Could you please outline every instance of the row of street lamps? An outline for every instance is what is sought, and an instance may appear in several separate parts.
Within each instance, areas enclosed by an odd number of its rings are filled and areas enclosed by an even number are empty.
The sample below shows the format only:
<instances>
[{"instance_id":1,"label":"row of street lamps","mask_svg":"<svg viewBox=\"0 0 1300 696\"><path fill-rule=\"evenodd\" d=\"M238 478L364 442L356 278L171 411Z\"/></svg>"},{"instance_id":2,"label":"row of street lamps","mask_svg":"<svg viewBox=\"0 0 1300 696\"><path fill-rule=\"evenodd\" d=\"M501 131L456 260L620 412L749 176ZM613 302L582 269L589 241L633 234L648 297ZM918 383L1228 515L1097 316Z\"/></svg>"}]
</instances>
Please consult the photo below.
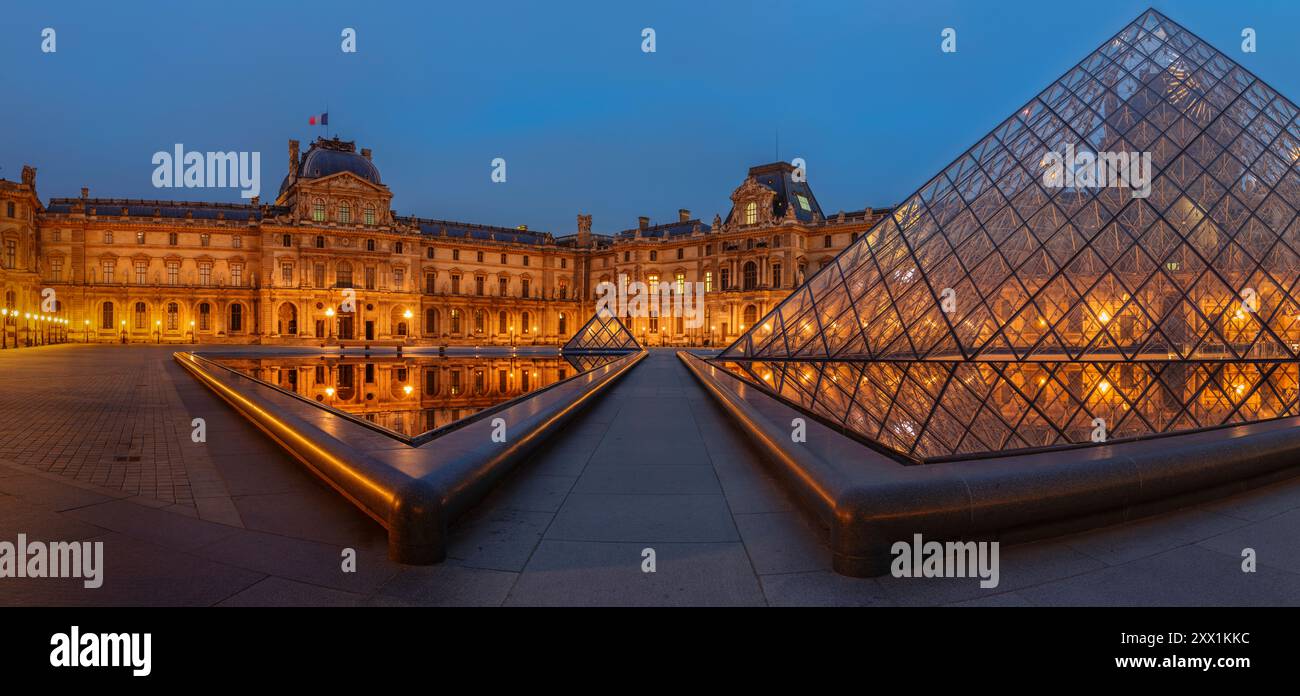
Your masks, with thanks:
<instances>
[{"instance_id":1,"label":"row of street lamps","mask_svg":"<svg viewBox=\"0 0 1300 696\"><path fill-rule=\"evenodd\" d=\"M64 343L68 341L68 319L51 315L19 311L0 307L0 350L11 347L8 342L9 327L13 326L14 339L13 348ZM24 337L19 338L19 324L21 320Z\"/></svg>"}]
</instances>

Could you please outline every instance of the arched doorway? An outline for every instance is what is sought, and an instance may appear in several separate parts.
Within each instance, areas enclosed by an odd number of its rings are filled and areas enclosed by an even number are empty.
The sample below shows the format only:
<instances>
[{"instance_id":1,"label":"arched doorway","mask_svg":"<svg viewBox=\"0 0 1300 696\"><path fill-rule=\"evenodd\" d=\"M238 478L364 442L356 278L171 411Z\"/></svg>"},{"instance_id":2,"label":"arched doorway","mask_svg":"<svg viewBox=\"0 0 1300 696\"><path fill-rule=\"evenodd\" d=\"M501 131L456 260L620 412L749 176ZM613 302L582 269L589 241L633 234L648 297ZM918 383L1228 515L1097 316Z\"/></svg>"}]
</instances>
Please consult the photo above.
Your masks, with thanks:
<instances>
[{"instance_id":1,"label":"arched doorway","mask_svg":"<svg viewBox=\"0 0 1300 696\"><path fill-rule=\"evenodd\" d=\"M390 318L393 336L404 337L409 334L409 329L410 313L404 306L398 306L393 308L390 314Z\"/></svg>"},{"instance_id":2,"label":"arched doorway","mask_svg":"<svg viewBox=\"0 0 1300 696\"><path fill-rule=\"evenodd\" d=\"M277 315L277 333L281 335L295 336L298 334L297 321L297 306L290 302L286 302L280 305Z\"/></svg>"}]
</instances>

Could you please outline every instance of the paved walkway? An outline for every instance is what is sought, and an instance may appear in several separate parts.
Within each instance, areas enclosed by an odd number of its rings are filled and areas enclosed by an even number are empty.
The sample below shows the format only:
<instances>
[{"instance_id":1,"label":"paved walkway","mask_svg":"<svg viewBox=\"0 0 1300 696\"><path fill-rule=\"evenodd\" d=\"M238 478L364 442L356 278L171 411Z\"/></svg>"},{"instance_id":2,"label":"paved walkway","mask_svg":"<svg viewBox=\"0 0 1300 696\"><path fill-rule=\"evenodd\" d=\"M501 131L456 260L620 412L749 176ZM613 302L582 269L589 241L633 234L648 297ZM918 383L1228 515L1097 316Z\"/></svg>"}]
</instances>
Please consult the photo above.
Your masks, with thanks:
<instances>
[{"instance_id":1,"label":"paved walkway","mask_svg":"<svg viewBox=\"0 0 1300 696\"><path fill-rule=\"evenodd\" d=\"M1300 480L1284 482L1224 500L1134 523L1002 550L1000 586L985 591L973 579L848 579L830 573L824 531L809 521L767 474L745 441L669 351L656 351L452 530L450 561L433 567L408 567L386 560L384 531L315 479L170 360L170 349L152 346L58 346L0 353L0 542L22 534L45 540L91 539L105 542L105 587L88 591L76 580L0 579L0 604L610 605L1251 604L1300 604ZM206 418L207 444L190 443L190 419ZM1258 572L1242 573L1240 556L1244 547L1256 549ZM357 550L357 573L342 573L343 548ZM654 549L656 573L642 573L643 550Z\"/></svg>"}]
</instances>

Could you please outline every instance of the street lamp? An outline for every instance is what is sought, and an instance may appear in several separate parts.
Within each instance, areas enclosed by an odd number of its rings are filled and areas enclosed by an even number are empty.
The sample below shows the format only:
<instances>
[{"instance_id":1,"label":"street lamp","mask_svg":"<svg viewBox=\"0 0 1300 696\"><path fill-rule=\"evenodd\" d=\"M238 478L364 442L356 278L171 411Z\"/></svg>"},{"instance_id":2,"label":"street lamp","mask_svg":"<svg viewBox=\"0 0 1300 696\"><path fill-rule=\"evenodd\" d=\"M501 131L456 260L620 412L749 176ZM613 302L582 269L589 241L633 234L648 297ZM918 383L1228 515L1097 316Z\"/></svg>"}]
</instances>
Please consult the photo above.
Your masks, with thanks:
<instances>
[{"instance_id":1,"label":"street lamp","mask_svg":"<svg viewBox=\"0 0 1300 696\"><path fill-rule=\"evenodd\" d=\"M510 324L509 328L510 336L510 347L514 347L515 343L514 330L514 326Z\"/></svg>"},{"instance_id":2,"label":"street lamp","mask_svg":"<svg viewBox=\"0 0 1300 696\"><path fill-rule=\"evenodd\" d=\"M159 344L161 343L161 320L156 320L155 325L156 343Z\"/></svg>"},{"instance_id":3,"label":"street lamp","mask_svg":"<svg viewBox=\"0 0 1300 696\"><path fill-rule=\"evenodd\" d=\"M126 345L127 341L126 320L124 319L120 321L121 331L121 343Z\"/></svg>"},{"instance_id":4,"label":"street lamp","mask_svg":"<svg viewBox=\"0 0 1300 696\"><path fill-rule=\"evenodd\" d=\"M25 321L24 332L24 342L27 347L31 347L32 343L31 338L31 330L30 325L31 317L31 313L25 311L24 316Z\"/></svg>"},{"instance_id":5,"label":"street lamp","mask_svg":"<svg viewBox=\"0 0 1300 696\"><path fill-rule=\"evenodd\" d=\"M89 320L85 319L83 322L83 336L84 342L88 344Z\"/></svg>"},{"instance_id":6,"label":"street lamp","mask_svg":"<svg viewBox=\"0 0 1300 696\"><path fill-rule=\"evenodd\" d=\"M7 307L0 308L0 349L7 349L7 339L9 319L9 311Z\"/></svg>"},{"instance_id":7,"label":"street lamp","mask_svg":"<svg viewBox=\"0 0 1300 696\"><path fill-rule=\"evenodd\" d=\"M403 386L403 391L408 398L413 392L413 388L410 384Z\"/></svg>"},{"instance_id":8,"label":"street lamp","mask_svg":"<svg viewBox=\"0 0 1300 696\"><path fill-rule=\"evenodd\" d=\"M326 308L325 313L327 317L327 323L328 339L333 339L335 310L332 306Z\"/></svg>"},{"instance_id":9,"label":"street lamp","mask_svg":"<svg viewBox=\"0 0 1300 696\"><path fill-rule=\"evenodd\" d=\"M195 321L190 319L189 326L190 342L195 344Z\"/></svg>"}]
</instances>

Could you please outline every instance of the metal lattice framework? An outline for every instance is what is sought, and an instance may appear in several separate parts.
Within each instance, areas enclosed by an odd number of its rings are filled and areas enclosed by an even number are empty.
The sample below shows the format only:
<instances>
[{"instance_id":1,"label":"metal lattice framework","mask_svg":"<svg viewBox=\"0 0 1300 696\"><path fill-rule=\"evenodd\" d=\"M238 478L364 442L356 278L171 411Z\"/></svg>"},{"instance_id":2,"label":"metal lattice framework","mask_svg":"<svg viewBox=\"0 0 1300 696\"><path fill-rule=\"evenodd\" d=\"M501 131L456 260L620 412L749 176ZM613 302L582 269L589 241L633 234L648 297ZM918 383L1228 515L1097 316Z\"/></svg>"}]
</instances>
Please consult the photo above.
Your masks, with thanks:
<instances>
[{"instance_id":1,"label":"metal lattice framework","mask_svg":"<svg viewBox=\"0 0 1300 696\"><path fill-rule=\"evenodd\" d=\"M1094 419L1104 417L1109 439L1150 435L1297 414L1294 360L1300 356L1300 109L1214 48L1154 10L1150 9L1023 107L823 268L719 356L732 370L843 427L909 457L918 459L1091 441ZM1150 153L1149 195L1136 195L1138 186L1082 186L1083 162L1107 161L1115 153ZM1052 158L1081 152L1064 175Z\"/></svg>"},{"instance_id":2,"label":"metal lattice framework","mask_svg":"<svg viewBox=\"0 0 1300 696\"><path fill-rule=\"evenodd\" d=\"M562 348L563 353L573 353L615 351L637 351L643 349L633 335L617 317L599 308L593 316Z\"/></svg>"}]
</instances>

